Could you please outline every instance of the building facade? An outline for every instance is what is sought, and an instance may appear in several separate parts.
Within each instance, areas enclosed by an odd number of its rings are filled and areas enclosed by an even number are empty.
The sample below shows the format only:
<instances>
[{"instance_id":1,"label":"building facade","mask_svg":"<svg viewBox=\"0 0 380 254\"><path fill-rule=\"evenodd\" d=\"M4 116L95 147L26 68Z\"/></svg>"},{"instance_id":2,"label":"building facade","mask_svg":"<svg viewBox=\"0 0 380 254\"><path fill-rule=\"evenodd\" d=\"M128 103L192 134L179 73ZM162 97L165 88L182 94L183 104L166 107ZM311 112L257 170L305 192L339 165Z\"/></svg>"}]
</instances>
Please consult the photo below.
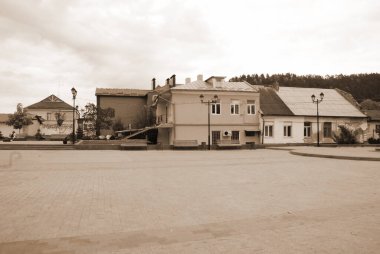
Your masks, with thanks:
<instances>
[{"instance_id":1,"label":"building facade","mask_svg":"<svg viewBox=\"0 0 380 254\"><path fill-rule=\"evenodd\" d=\"M166 145L172 145L180 141L196 141L199 145L208 143L208 137L210 134L210 143L215 146L224 143L245 144L260 141L259 116L258 112L260 103L259 92L253 87L245 82L228 82L224 81L224 77L210 77L204 81L202 75L198 75L197 80L191 82L188 78L183 86L175 83L175 77L170 79L166 85L159 92L156 96L156 109L157 123L159 127L158 136L159 142ZM208 130L208 117L210 117L210 133Z\"/></svg>"},{"instance_id":2,"label":"building facade","mask_svg":"<svg viewBox=\"0 0 380 254\"><path fill-rule=\"evenodd\" d=\"M357 142L363 142L366 140L367 122L367 117L338 91L334 89L300 88L289 87L259 87L261 98L261 102L263 125L263 144L306 143L317 143L318 139L318 128L319 130L319 139L320 143L334 143L333 134L339 132L339 126L345 126L357 132ZM317 105L312 102L311 95L319 96L320 92L324 94L324 98L319 105L319 127L317 124Z\"/></svg>"}]
</instances>

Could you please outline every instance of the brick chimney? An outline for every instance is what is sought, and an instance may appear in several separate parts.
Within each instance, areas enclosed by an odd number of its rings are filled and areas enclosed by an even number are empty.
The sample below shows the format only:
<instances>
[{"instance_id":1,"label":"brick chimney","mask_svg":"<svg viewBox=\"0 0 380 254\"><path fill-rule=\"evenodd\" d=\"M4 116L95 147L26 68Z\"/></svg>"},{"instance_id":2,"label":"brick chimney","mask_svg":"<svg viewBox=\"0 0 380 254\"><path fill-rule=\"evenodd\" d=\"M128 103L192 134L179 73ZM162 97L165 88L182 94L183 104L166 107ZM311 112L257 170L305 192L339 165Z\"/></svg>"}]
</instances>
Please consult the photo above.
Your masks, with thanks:
<instances>
[{"instance_id":1,"label":"brick chimney","mask_svg":"<svg viewBox=\"0 0 380 254\"><path fill-rule=\"evenodd\" d=\"M171 81L171 86L174 87L176 86L176 76L177 75L173 74L170 79Z\"/></svg>"},{"instance_id":2,"label":"brick chimney","mask_svg":"<svg viewBox=\"0 0 380 254\"><path fill-rule=\"evenodd\" d=\"M203 81L203 76L204 75L201 74L197 75L197 81Z\"/></svg>"},{"instance_id":3,"label":"brick chimney","mask_svg":"<svg viewBox=\"0 0 380 254\"><path fill-rule=\"evenodd\" d=\"M186 78L185 80L185 84L191 83L191 78Z\"/></svg>"},{"instance_id":4,"label":"brick chimney","mask_svg":"<svg viewBox=\"0 0 380 254\"><path fill-rule=\"evenodd\" d=\"M156 80L154 77L152 80L152 90L155 90L156 86Z\"/></svg>"}]
</instances>

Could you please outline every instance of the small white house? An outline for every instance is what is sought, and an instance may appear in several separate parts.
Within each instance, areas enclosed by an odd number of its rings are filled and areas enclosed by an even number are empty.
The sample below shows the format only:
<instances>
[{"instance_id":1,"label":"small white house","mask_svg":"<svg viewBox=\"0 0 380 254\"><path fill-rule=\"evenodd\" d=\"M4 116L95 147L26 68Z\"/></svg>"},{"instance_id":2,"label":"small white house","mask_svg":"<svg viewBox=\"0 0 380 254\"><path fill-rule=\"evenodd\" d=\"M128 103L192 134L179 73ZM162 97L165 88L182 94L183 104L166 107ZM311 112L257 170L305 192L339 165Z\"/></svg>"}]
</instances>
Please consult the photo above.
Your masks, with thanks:
<instances>
[{"instance_id":1,"label":"small white house","mask_svg":"<svg viewBox=\"0 0 380 254\"><path fill-rule=\"evenodd\" d=\"M335 89L301 88L291 87L259 87L260 93L260 106L262 113L262 128L263 132L262 143L267 144L316 143L318 130L317 119L317 105L312 101L311 97L314 93L317 99L322 92L325 98L319 103L319 131L320 143L334 143L333 134L339 130L338 126L343 125L353 130L357 130L359 134L357 137L359 142L365 141L365 132L367 128L367 117L350 101L339 91Z\"/></svg>"}]
</instances>

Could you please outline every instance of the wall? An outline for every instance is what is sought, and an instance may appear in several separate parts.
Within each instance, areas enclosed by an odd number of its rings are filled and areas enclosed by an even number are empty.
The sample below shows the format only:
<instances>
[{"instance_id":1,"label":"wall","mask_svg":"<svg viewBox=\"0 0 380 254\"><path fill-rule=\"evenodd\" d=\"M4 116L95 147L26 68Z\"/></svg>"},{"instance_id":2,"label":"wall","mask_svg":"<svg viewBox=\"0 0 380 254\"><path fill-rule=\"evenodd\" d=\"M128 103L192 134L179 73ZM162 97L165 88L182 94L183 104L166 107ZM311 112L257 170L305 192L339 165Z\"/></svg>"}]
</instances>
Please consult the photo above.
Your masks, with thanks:
<instances>
[{"instance_id":1,"label":"wall","mask_svg":"<svg viewBox=\"0 0 380 254\"><path fill-rule=\"evenodd\" d=\"M246 137L244 130L259 130L259 114L257 113L259 109L259 94L250 92L235 92L219 91L215 92L205 91L178 91L172 90L172 103L169 107L170 117L174 123L174 127L171 145L173 140L197 140L199 144L208 140L208 110L207 105L200 102L200 94L204 94L204 101L211 100L217 93L221 106L221 115L210 115L210 120L211 130L224 131L240 131L240 143L244 144L247 142L259 142L259 137ZM240 115L230 115L230 105L232 100L240 100ZM246 111L246 100L255 100L256 108L256 115L248 115ZM221 134L221 139L230 139L230 137L223 137Z\"/></svg>"},{"instance_id":2,"label":"wall","mask_svg":"<svg viewBox=\"0 0 380 254\"><path fill-rule=\"evenodd\" d=\"M317 126L316 117L291 116L287 117L281 116L264 116L265 124L272 122L274 127L273 137L264 137L264 144L274 144L297 143L317 143ZM320 143L334 143L334 139L323 136L323 122L332 122L332 132L337 132L339 128L337 127L340 125L344 125L354 129L358 129L362 128L366 129L366 119L361 118L335 117L320 117L319 122ZM304 121L311 122L312 134L310 138L304 138ZM283 129L286 122L290 122L292 125L292 137L284 137L283 133L285 133ZM358 142L365 142L364 132L367 130L363 130L361 134L358 135Z\"/></svg>"},{"instance_id":3,"label":"wall","mask_svg":"<svg viewBox=\"0 0 380 254\"><path fill-rule=\"evenodd\" d=\"M376 139L380 138L380 135L375 131L376 125L380 125L380 121L370 121L372 122L368 122L368 126L367 135L368 138L376 138Z\"/></svg>"},{"instance_id":4,"label":"wall","mask_svg":"<svg viewBox=\"0 0 380 254\"><path fill-rule=\"evenodd\" d=\"M145 125L147 119L146 115L147 109L146 102L147 104L147 97L145 96L138 97L126 96L121 97L115 96L98 96L98 100L100 108L106 108L110 107L115 109L115 120L120 118L126 129L127 129L130 123L132 129L142 128L146 126ZM106 134L113 133L112 126L110 130L101 130L102 135Z\"/></svg>"},{"instance_id":5,"label":"wall","mask_svg":"<svg viewBox=\"0 0 380 254\"><path fill-rule=\"evenodd\" d=\"M273 137L264 137L264 144L273 144L296 143L304 143L304 117L290 116L264 116L264 124L266 125L273 124ZM283 130L285 122L291 123L292 127L292 133L291 137L284 137L284 130ZM264 135L264 130L263 133Z\"/></svg>"},{"instance_id":6,"label":"wall","mask_svg":"<svg viewBox=\"0 0 380 254\"><path fill-rule=\"evenodd\" d=\"M41 125L37 120L33 120L33 124L23 128L24 134L28 136L34 136L37 132L38 129L40 129L42 135L51 135L58 134L67 135L72 133L73 123L72 118L73 120L73 111L71 110L44 109L28 109L27 112L32 115L38 115L45 119L45 120ZM64 114L64 120L62 126L58 126L55 116L56 112L60 112ZM46 114L51 113L51 118L49 121ZM78 125L76 121L76 130ZM76 119L79 117L76 115Z\"/></svg>"}]
</instances>

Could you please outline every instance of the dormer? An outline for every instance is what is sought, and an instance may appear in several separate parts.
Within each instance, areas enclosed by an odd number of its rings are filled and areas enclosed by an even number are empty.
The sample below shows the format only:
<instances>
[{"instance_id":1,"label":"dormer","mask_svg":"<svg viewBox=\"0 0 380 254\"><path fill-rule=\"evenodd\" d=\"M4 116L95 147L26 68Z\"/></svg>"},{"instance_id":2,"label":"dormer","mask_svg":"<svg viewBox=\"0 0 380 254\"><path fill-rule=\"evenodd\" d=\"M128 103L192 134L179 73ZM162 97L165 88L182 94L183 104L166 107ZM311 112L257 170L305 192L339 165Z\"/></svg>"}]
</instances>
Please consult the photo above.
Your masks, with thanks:
<instances>
[{"instance_id":1,"label":"dormer","mask_svg":"<svg viewBox=\"0 0 380 254\"><path fill-rule=\"evenodd\" d=\"M213 88L221 88L221 83L224 82L225 76L212 76L205 81L205 82L213 85Z\"/></svg>"}]
</instances>

